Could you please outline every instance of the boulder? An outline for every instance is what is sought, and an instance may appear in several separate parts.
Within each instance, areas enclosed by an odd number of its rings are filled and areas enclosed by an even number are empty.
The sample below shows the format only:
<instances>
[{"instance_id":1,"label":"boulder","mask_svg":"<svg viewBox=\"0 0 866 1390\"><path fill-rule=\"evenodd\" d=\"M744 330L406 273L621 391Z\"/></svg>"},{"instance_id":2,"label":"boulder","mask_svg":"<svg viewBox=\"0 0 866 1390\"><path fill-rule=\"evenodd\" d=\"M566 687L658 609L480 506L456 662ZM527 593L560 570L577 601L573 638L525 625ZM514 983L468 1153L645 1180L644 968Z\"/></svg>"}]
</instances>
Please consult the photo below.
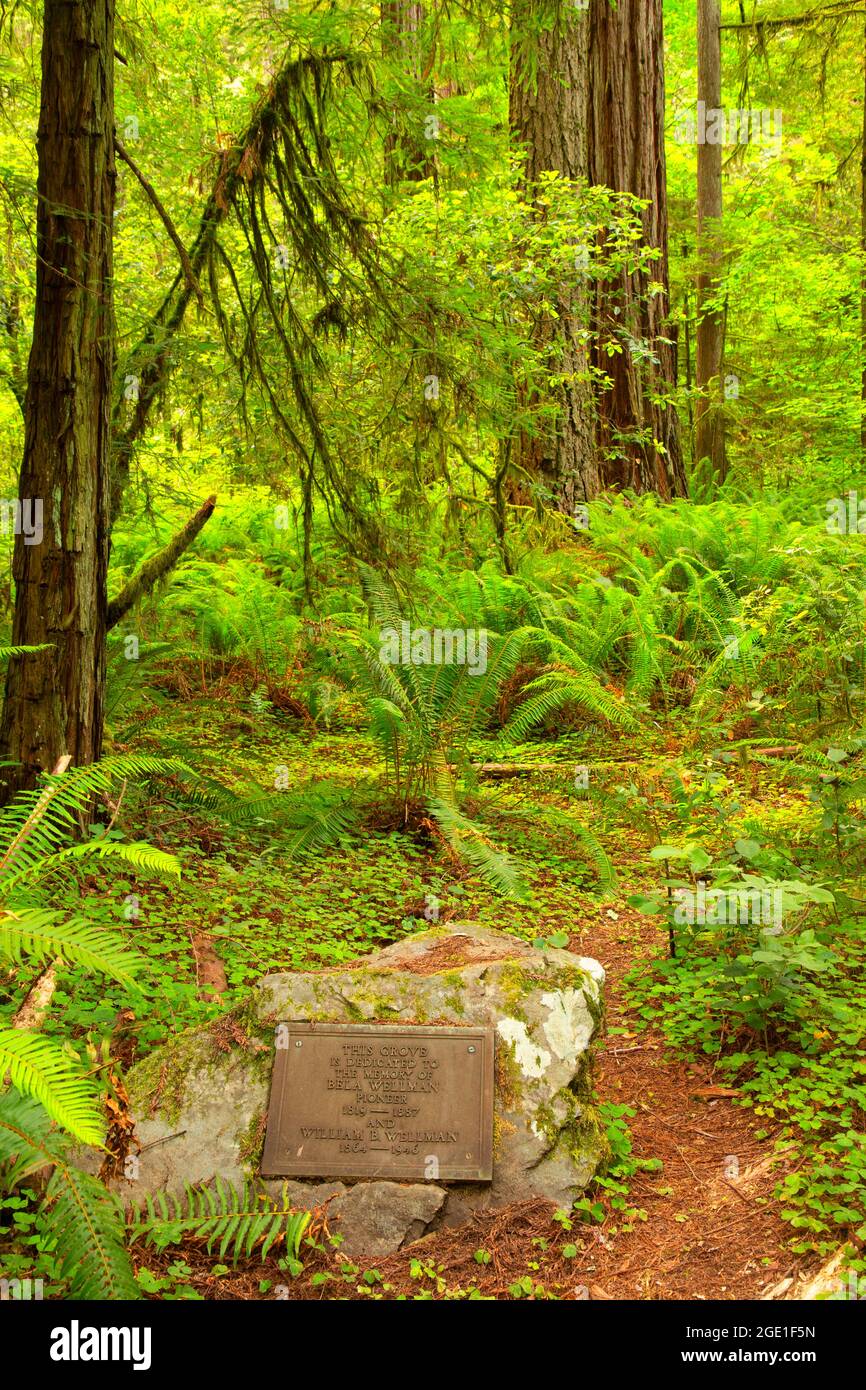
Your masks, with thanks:
<instances>
[{"instance_id":1,"label":"boulder","mask_svg":"<svg viewBox=\"0 0 866 1390\"><path fill-rule=\"evenodd\" d=\"M216 1176L237 1185L257 1176L265 1127L277 1023L289 1021L493 1027L496 1034L493 1175L490 1183L405 1183L360 1179L288 1183L300 1206L328 1204L329 1226L343 1233L346 1253L381 1257L437 1225L459 1223L475 1209L540 1196L567 1207L592 1178L606 1154L603 1136L593 1107L590 1073L592 1046L601 1019L604 973L598 962L556 949L536 949L516 937L467 924L451 924L415 934L371 955L330 969L265 975L246 1002L206 1028L185 1033L157 1050L131 1071L128 1081L140 1150L135 1181L121 1184L131 1199L160 1188L176 1192Z\"/></svg>"},{"instance_id":2,"label":"boulder","mask_svg":"<svg viewBox=\"0 0 866 1390\"><path fill-rule=\"evenodd\" d=\"M339 1182L312 1184L289 1180L286 1185L291 1204L301 1211L326 1206L329 1230L342 1233L341 1252L352 1258L381 1258L421 1237L439 1215L449 1195L443 1187L430 1183L398 1183L378 1180L360 1181L349 1187Z\"/></svg>"}]
</instances>

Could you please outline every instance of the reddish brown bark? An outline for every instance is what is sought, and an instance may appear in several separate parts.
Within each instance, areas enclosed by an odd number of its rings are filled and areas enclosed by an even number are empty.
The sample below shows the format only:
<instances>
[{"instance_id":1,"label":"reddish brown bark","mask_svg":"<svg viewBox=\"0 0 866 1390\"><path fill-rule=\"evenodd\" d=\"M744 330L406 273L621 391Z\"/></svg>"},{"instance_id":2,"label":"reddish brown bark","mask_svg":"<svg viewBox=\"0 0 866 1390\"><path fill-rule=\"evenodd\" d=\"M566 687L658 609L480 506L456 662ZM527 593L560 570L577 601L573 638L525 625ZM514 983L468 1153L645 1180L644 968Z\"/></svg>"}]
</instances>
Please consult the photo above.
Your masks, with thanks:
<instances>
[{"instance_id":1,"label":"reddish brown bark","mask_svg":"<svg viewBox=\"0 0 866 1390\"><path fill-rule=\"evenodd\" d=\"M723 366L724 350L724 322L722 310L717 303L721 265L722 185L722 145L704 140L697 143L697 226L699 267L697 280L696 387L694 458L697 463L708 458L711 472L720 482L726 475ZM720 109L722 99L720 13L719 0L698 0L697 31L698 61L698 99L708 111Z\"/></svg>"},{"instance_id":2,"label":"reddish brown bark","mask_svg":"<svg viewBox=\"0 0 866 1390\"><path fill-rule=\"evenodd\" d=\"M42 506L42 534L16 535L13 564L16 598L12 641L17 645L53 644L49 651L9 661L1 738L7 757L21 764L20 772L5 773L7 784L25 785L67 753L77 765L99 757L103 721L106 588L109 548L110 425L114 350L112 279L112 220L114 203L113 94L114 0L46 0L43 31L41 108L38 135L36 308L24 406L25 432L19 496Z\"/></svg>"},{"instance_id":3,"label":"reddish brown bark","mask_svg":"<svg viewBox=\"0 0 866 1390\"><path fill-rule=\"evenodd\" d=\"M549 170L573 180L586 179L588 171L587 115L587 67L589 20L585 13L569 5L553 6L533 0L516 0L512 7L510 125L515 141L523 148L525 174L529 190ZM594 432L594 408L587 346L581 334L589 322L589 296L576 275L574 287L555 304L556 316L542 319L536 327L536 347L555 345L556 371L566 379L556 394L557 420L548 431L524 432L516 442L515 461L551 495L560 508L571 515L575 504L595 496L600 486ZM530 409L539 402L526 401Z\"/></svg>"},{"instance_id":4,"label":"reddish brown bark","mask_svg":"<svg viewBox=\"0 0 866 1390\"><path fill-rule=\"evenodd\" d=\"M415 0L384 0L380 8L383 54L387 57L399 56L404 74L418 84L427 81L429 61L422 48L422 32L424 20L424 6ZM402 110L395 110L391 117L391 128L385 140L384 167L386 185L393 186L403 180L420 181L435 175L435 140L434 127L430 125L423 129L407 127ZM427 117L435 117L432 88L427 91L432 104Z\"/></svg>"},{"instance_id":5,"label":"reddish brown bark","mask_svg":"<svg viewBox=\"0 0 866 1390\"><path fill-rule=\"evenodd\" d=\"M686 485L676 410L662 399L670 394L676 384L676 351L669 323L668 225L664 133L665 116L662 0L619 0L615 7L606 0L591 0L589 71L589 180L649 201L642 217L645 244L661 252L648 271L600 282L595 304L594 329L600 342L594 351L594 364L610 378L610 386L598 398L600 471L603 488L632 488L639 492L654 490L664 497L686 495ZM649 295L651 281L663 286L661 294Z\"/></svg>"},{"instance_id":6,"label":"reddish brown bark","mask_svg":"<svg viewBox=\"0 0 866 1390\"><path fill-rule=\"evenodd\" d=\"M607 277L588 295L577 289L565 303L557 304L560 368L568 376L559 398L558 432L520 439L517 460L553 493L564 510L607 489L653 490L665 497L685 495L686 485L677 416L670 399L676 383L676 350L669 318L662 0L590 0L586 10L554 0L515 0L512 10L510 117L513 134L524 147L527 179L550 169L648 201L642 217L644 242L661 253L645 272ZM610 379L607 387L591 387L588 367ZM589 328L596 339L589 354L583 344L579 330ZM650 292L651 283L662 286L660 293Z\"/></svg>"},{"instance_id":7,"label":"reddish brown bark","mask_svg":"<svg viewBox=\"0 0 866 1390\"><path fill-rule=\"evenodd\" d=\"M861 221L860 225L862 262L861 273L861 419L860 437L862 458L866 461L866 44L864 44L864 88L863 99L864 103L861 154Z\"/></svg>"}]
</instances>

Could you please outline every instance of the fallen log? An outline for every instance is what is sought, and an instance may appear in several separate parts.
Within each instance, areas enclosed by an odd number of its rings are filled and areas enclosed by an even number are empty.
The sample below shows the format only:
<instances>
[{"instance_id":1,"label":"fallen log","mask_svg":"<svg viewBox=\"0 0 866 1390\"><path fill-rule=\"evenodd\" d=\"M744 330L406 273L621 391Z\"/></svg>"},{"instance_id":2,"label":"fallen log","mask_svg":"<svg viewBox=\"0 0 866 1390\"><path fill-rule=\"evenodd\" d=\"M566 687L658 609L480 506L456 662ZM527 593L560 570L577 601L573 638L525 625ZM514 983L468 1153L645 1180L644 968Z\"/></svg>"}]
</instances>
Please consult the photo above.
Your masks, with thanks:
<instances>
[{"instance_id":1,"label":"fallen log","mask_svg":"<svg viewBox=\"0 0 866 1390\"><path fill-rule=\"evenodd\" d=\"M524 776L539 772L554 772L561 771L569 773L573 772L573 764L561 762L552 762L529 764L503 763L486 762L479 764L473 764L473 768L479 775L495 778L504 778Z\"/></svg>"}]
</instances>

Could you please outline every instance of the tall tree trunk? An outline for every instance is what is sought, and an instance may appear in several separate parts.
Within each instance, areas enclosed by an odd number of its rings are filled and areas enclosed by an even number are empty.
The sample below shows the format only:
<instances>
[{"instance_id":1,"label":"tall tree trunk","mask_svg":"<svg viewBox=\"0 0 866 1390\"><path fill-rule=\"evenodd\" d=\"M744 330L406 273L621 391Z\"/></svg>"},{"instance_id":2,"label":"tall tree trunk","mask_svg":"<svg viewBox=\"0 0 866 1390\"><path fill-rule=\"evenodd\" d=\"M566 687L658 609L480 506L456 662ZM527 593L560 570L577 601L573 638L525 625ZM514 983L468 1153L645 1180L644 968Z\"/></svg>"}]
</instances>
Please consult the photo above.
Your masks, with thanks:
<instances>
[{"instance_id":1,"label":"tall tree trunk","mask_svg":"<svg viewBox=\"0 0 866 1390\"><path fill-rule=\"evenodd\" d=\"M698 256L695 384L698 392L695 411L694 457L697 464L708 458L712 474L721 482L727 474L725 445L723 359L724 349L724 312L718 301L721 265L722 193L722 147L720 143L709 143L706 138L708 122L697 120L697 252ZM720 9L718 0L698 0L697 21L698 68L698 103L703 103L705 112L720 109L722 101Z\"/></svg>"},{"instance_id":2,"label":"tall tree trunk","mask_svg":"<svg viewBox=\"0 0 866 1390\"><path fill-rule=\"evenodd\" d=\"M422 181L435 175L435 144L437 133L435 112L432 104L433 92L430 87L431 108L420 127L407 127L403 110L397 109L391 113L391 127L385 141L384 168L386 186L393 187L404 181ZM384 0L380 7L380 18L383 54L386 58L398 58L402 72L415 84L425 81L425 56L422 49L422 33L424 21L424 6L415 0Z\"/></svg>"},{"instance_id":3,"label":"tall tree trunk","mask_svg":"<svg viewBox=\"0 0 866 1390\"><path fill-rule=\"evenodd\" d=\"M866 43L864 43L864 102L861 156L861 253L862 257L861 272L861 422L860 434L862 459L866 460Z\"/></svg>"},{"instance_id":4,"label":"tall tree trunk","mask_svg":"<svg viewBox=\"0 0 866 1390\"><path fill-rule=\"evenodd\" d=\"M595 363L612 384L601 392L598 404L601 484L605 488L629 487L641 492L652 490L667 498L687 494L677 416L673 405L658 399L670 395L676 383L676 351L669 324L668 227L664 136L665 120L662 0L590 0L590 44L589 175L591 183L649 200L642 218L645 244L662 252L647 273L620 276L599 283L595 309ZM663 292L654 296L648 292L651 281L663 285Z\"/></svg>"},{"instance_id":5,"label":"tall tree trunk","mask_svg":"<svg viewBox=\"0 0 866 1390\"><path fill-rule=\"evenodd\" d=\"M586 179L588 171L587 126L587 66L589 22L586 12L560 0L513 0L511 21L510 124L514 140L525 149L524 171L528 185L537 182L545 171L553 171L571 180ZM561 509L572 514L575 504L597 495L600 485L595 448L593 392L589 375L589 353L580 332L589 326L589 296L578 287L556 303L556 317L547 317L538 326L539 346L556 342L557 373L566 378L558 393L558 422L547 434L526 432L517 442L514 460L551 494Z\"/></svg>"},{"instance_id":6,"label":"tall tree trunk","mask_svg":"<svg viewBox=\"0 0 866 1390\"><path fill-rule=\"evenodd\" d=\"M45 0L38 151L37 266L34 329L26 383L24 448L19 492L25 517L32 502L43 524L16 535L13 564L16 593L13 635L14 645L52 644L50 651L9 661L0 741L8 757L22 765L4 776L11 787L27 785L67 753L76 765L97 759L101 751L105 672L106 586L109 550L110 434L114 340L112 277L112 225L115 184L113 141L114 0Z\"/></svg>"}]
</instances>

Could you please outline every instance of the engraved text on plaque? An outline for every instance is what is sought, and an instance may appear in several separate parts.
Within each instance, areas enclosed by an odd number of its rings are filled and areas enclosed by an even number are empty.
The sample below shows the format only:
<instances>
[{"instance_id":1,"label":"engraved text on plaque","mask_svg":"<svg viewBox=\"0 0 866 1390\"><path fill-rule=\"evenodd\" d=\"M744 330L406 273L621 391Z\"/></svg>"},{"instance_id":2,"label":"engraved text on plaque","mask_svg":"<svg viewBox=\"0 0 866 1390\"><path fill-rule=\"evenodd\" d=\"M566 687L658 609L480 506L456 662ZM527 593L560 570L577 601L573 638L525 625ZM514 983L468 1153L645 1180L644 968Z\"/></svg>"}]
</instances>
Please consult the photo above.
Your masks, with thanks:
<instances>
[{"instance_id":1,"label":"engraved text on plaque","mask_svg":"<svg viewBox=\"0 0 866 1390\"><path fill-rule=\"evenodd\" d=\"M403 1180L439 1180L486 1181L492 1178L493 1084L493 1029L473 1028L291 1023L278 1025L276 1058L261 1172L265 1176L376 1177Z\"/></svg>"}]
</instances>

